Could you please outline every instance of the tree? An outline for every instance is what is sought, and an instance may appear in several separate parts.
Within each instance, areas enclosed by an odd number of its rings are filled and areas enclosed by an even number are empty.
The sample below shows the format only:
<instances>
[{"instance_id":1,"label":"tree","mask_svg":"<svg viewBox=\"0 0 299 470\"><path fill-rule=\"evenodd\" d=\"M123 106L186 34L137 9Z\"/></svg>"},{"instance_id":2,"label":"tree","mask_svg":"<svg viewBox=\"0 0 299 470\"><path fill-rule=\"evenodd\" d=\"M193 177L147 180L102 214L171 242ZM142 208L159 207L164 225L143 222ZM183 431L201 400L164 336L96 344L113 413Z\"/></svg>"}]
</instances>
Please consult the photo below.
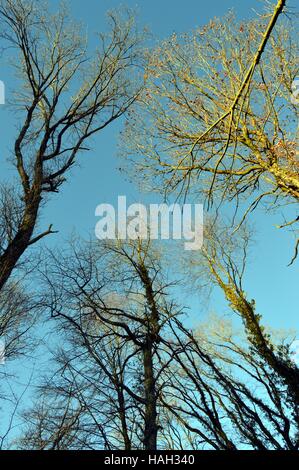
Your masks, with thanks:
<instances>
[{"instance_id":1,"label":"tree","mask_svg":"<svg viewBox=\"0 0 299 470\"><path fill-rule=\"evenodd\" d=\"M290 359L290 351L275 350L270 336L262 323L262 316L256 312L256 307L254 299L250 299L244 288L244 277L251 235L249 230L245 227L233 236L227 227L218 225L213 222L207 223L205 229L205 242L202 251L190 261L191 265L192 276L198 279L198 283L202 282L203 276L207 276L208 282L219 287L222 291L231 308L242 320L247 337L254 353L258 354L281 379L287 387L294 407L297 411L297 420L298 418L299 388L299 369Z\"/></svg>"},{"instance_id":2,"label":"tree","mask_svg":"<svg viewBox=\"0 0 299 470\"><path fill-rule=\"evenodd\" d=\"M190 34L176 35L165 41L149 54L146 71L146 85L140 99L130 114L131 118L124 133L128 145L124 156L131 156L128 167L131 172L141 175L143 188L145 174L150 189L161 188L166 195L173 193L204 195L210 208L214 202L232 201L236 207L242 206L244 219L264 199L270 207L299 201L298 161L296 152L297 140L298 107L292 101L292 84L298 72L296 43L291 22L278 21L280 15L285 9L285 1L278 1L275 10L247 23L237 23L232 13L223 19L214 19L207 25ZM295 223L296 219L287 223L288 226ZM244 208L244 199L248 206Z\"/></svg>"},{"instance_id":3,"label":"tree","mask_svg":"<svg viewBox=\"0 0 299 470\"><path fill-rule=\"evenodd\" d=\"M93 326L88 334L84 328L80 331L72 328L66 323L63 338L64 342L68 340L68 347L60 348L54 357L56 366L52 377L46 377L39 389L39 399L36 406L30 410L26 410L24 417L27 425L19 444L21 448L33 449L72 450L84 449L129 450L140 447L140 433L141 419L137 401L125 390L128 385L133 389L137 372L133 371L130 358L133 353L109 331L103 332L103 328L93 322ZM126 378L129 372L131 376L130 381Z\"/></svg>"},{"instance_id":4,"label":"tree","mask_svg":"<svg viewBox=\"0 0 299 470\"><path fill-rule=\"evenodd\" d=\"M104 431L106 440L103 444L106 448L143 449L151 450L156 449L160 418L159 405L159 396L164 385L163 378L165 337L170 319L180 313L174 303L168 300L164 292L167 288L168 284L163 275L158 256L148 243L138 241L80 245L73 244L69 254L52 254L52 263L49 263L45 273L49 289L42 303L50 312L52 317L61 322L65 333L70 342L70 348L67 354L59 354L63 358L59 371L63 371L63 381L65 385L65 375L69 373L77 385L76 399L85 402L88 410L93 410ZM66 387L58 385L55 390L60 392ZM48 384L46 390L52 389ZM98 409L102 414L98 417ZM163 344L160 340L164 336Z\"/></svg>"},{"instance_id":5,"label":"tree","mask_svg":"<svg viewBox=\"0 0 299 470\"><path fill-rule=\"evenodd\" d=\"M34 0L2 0L0 4L0 16L2 27L0 38L14 53L16 72L20 82L20 90L16 95L14 105L21 115L22 123L15 140L13 155L13 163L17 171L17 181L1 190L0 249L0 290L7 281L26 249L53 232L52 225L43 233L35 233L42 204L48 194L58 192L75 162L78 154L87 150L90 138L124 114L138 95L139 89L137 75L136 84L132 85L132 74L138 65L140 57L139 50L140 38L135 28L132 16L128 12L127 19L121 20L115 12L109 15L111 29L107 35L99 34L99 45L90 58L85 39L78 25L71 21L65 7L52 14L46 5Z\"/></svg>"},{"instance_id":6,"label":"tree","mask_svg":"<svg viewBox=\"0 0 299 470\"><path fill-rule=\"evenodd\" d=\"M24 375L21 380L16 367L17 361L29 362L32 353L38 345L37 336L34 328L37 323L37 319L41 312L37 295L33 292L22 281L16 282L9 282L0 290L0 405L1 415L0 450L5 447L11 435L12 430L16 425L17 416L22 404L22 399L30 385L32 377Z\"/></svg>"},{"instance_id":7,"label":"tree","mask_svg":"<svg viewBox=\"0 0 299 470\"><path fill-rule=\"evenodd\" d=\"M238 332L229 321L214 316L205 323L198 324L195 330L191 331L180 322L176 323L173 333L177 341L173 343L176 362L172 363L173 370L169 369L169 388L164 392L162 403L176 418L180 426L187 429L191 436L190 442L193 449L235 450L247 449L262 450L297 450L299 445L298 436L298 405L290 397L282 376L276 371L243 334ZM287 344L280 340L271 344L278 351L284 350L287 358Z\"/></svg>"},{"instance_id":8,"label":"tree","mask_svg":"<svg viewBox=\"0 0 299 470\"><path fill-rule=\"evenodd\" d=\"M4 311L8 307L12 320L19 317L19 303L9 303L11 295L20 295L10 275L27 249L52 231L52 227L39 235L36 231L42 201L46 194L58 191L80 151L87 149L86 140L128 111L131 116L125 134L139 157L133 171L146 170L153 188L153 176L163 183L167 194L200 192L206 196L210 207L215 200L251 198L249 208L233 231L219 221L205 222L204 246L201 251L184 257L183 272L172 252L171 267L178 271L169 274L164 252L158 244L138 239L132 241L94 242L72 241L68 249L51 251L44 267L39 267L43 287L38 304L48 316L57 335L53 357L54 372L45 376L38 387L38 398L31 409L25 411L23 435L16 445L28 449L103 449L112 450L201 449L236 450L246 448L258 450L299 450L299 370L291 357L289 340L277 338L264 324L254 302L245 291L244 280L250 234L244 222L248 212L267 196L274 196L274 204L298 199L298 174L288 112L297 112L292 102L286 104L296 70L291 32L276 23L285 6L285 0L278 0L275 10L258 21L237 25L232 15L224 23L216 19L192 36L173 37L148 55L144 90L131 89L128 74L139 61L139 39L130 20L125 26L112 14L112 37L102 37L102 48L93 65L86 70L86 50L63 10L48 19L38 12L36 1L0 1L0 13L7 28L1 35L21 52L19 71L25 79L25 87L18 101L26 119L14 146L20 195L8 185L2 185L2 218L0 222L0 296L12 287L4 303ZM242 329L236 335L234 327L218 318L205 324L198 321L196 309L190 317L174 298L192 286L199 293L198 285L203 282L221 289ZM76 75L81 76L81 88L74 93Z\"/></svg>"},{"instance_id":9,"label":"tree","mask_svg":"<svg viewBox=\"0 0 299 470\"><path fill-rule=\"evenodd\" d=\"M245 447L255 449L298 449L298 411L297 390L294 378L298 372L296 365L291 363L288 342L279 340L275 341L261 325L258 316L253 328L240 309L245 329L236 335L233 327L216 318L214 323L203 324L196 322L193 328L187 327L188 317L182 317L184 309L175 302L171 286L180 287L174 280L170 280L163 255L152 244L137 242L73 244L70 253L56 253L45 274L49 288L43 302L59 325L65 343L56 355L56 373L44 381L40 391L41 404L26 413L26 422L30 423L21 442L21 446L48 449L150 449L164 448L236 450ZM237 274L237 264L233 264L232 253L238 258L235 246L221 243L220 247L226 247L227 265L220 264L221 257L214 254L213 262L222 273L232 264ZM213 242L212 248L201 256L209 269ZM231 308L236 311L236 303L231 301ZM263 340L263 348L257 340Z\"/></svg>"},{"instance_id":10,"label":"tree","mask_svg":"<svg viewBox=\"0 0 299 470\"><path fill-rule=\"evenodd\" d=\"M22 354L24 357L26 353L31 346L31 342L28 337L31 333L31 329L35 323L39 308L38 300L34 294L27 292L20 283L7 284L0 292L0 337L5 339L5 359L14 359Z\"/></svg>"}]
</instances>

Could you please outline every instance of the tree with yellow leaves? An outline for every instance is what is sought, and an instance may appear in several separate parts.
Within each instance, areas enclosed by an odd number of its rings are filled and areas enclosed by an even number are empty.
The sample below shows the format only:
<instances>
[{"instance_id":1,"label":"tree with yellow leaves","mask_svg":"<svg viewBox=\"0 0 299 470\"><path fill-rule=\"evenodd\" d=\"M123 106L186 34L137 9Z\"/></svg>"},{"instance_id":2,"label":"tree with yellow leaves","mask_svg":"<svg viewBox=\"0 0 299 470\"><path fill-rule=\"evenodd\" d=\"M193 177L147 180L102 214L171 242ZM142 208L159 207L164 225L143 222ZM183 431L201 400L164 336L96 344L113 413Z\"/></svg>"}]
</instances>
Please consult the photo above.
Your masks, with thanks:
<instances>
[{"instance_id":1,"label":"tree with yellow leaves","mask_svg":"<svg viewBox=\"0 0 299 470\"><path fill-rule=\"evenodd\" d=\"M192 193L204 195L209 208L216 202L233 201L238 207L245 199L247 205L243 210L241 221L263 200L271 203L274 207L281 203L297 203L299 199L299 168L297 148L298 107L292 97L292 85L298 71L297 48L291 21L285 20L286 2L280 0L272 11L253 21L238 24L232 13L225 18L211 20L209 24L190 33L181 36L173 35L149 54L146 73L146 87L137 107L132 113L124 135L128 143L126 153L131 155L134 161L133 170L141 174L143 187L145 176L151 189L162 188L166 195L173 193L184 195ZM296 223L296 219L286 224Z\"/></svg>"}]
</instances>

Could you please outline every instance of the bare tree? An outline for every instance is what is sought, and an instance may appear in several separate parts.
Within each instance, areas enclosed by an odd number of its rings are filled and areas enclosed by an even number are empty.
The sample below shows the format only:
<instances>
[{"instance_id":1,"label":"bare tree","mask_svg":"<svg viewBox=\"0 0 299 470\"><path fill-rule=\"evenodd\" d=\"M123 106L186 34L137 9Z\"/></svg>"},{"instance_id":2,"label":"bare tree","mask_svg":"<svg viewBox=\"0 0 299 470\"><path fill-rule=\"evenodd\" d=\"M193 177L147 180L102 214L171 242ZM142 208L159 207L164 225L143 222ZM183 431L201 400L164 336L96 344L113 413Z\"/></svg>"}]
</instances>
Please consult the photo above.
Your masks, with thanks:
<instances>
[{"instance_id":1,"label":"bare tree","mask_svg":"<svg viewBox=\"0 0 299 470\"><path fill-rule=\"evenodd\" d=\"M85 429L81 423L84 412L84 408L79 406L77 410L72 407L74 401L72 398L71 388L69 386L69 394L66 399L62 393L55 401L51 401L48 395L46 403L40 403L31 411L24 414L26 421L28 430L25 431L23 436L19 442L20 449L57 450L71 450L75 448L80 451L81 443L77 438L78 431Z\"/></svg>"},{"instance_id":2,"label":"bare tree","mask_svg":"<svg viewBox=\"0 0 299 470\"><path fill-rule=\"evenodd\" d=\"M244 334L239 337L230 323L215 317L204 324L199 324L194 331L189 330L181 323L176 321L173 330L176 340L171 347L176 351L175 357L177 364L173 363L174 373L169 368L169 387L163 394L163 404L176 418L180 426L187 429L191 435L191 448L198 449L234 450L248 448L259 450L282 449L297 450L299 445L298 436L298 405L290 396L283 378L253 347ZM290 358L287 344L280 340L271 344L286 357Z\"/></svg>"},{"instance_id":3,"label":"bare tree","mask_svg":"<svg viewBox=\"0 0 299 470\"><path fill-rule=\"evenodd\" d=\"M179 448L231 450L246 447L254 449L298 449L298 413L297 386L294 380L298 373L296 365L291 362L288 342L275 341L261 324L260 317L249 318L239 309L245 327L238 337L230 326L221 327L221 320L216 319L217 329L197 322L193 328L186 327L189 318L180 319L183 309L174 302L171 286L180 287L174 280L170 281L162 254L147 243L131 242L73 244L70 253L56 253L44 274L49 288L43 302L60 328L63 342L68 341L56 354L56 373L44 381L41 390L43 414L36 412L37 406L26 415L26 422L30 424L21 442L23 446L38 448L133 449ZM242 261L232 241L230 246L217 239L214 234L212 248L203 252L201 264L192 256L195 265L225 274L227 266L235 266L234 276L237 277L237 260ZM219 254L214 252L217 241L225 250L226 266ZM230 279L232 293L240 295L237 285ZM231 308L235 311L238 303L230 299ZM215 276L212 281L222 286ZM40 439L41 432L44 437L42 447ZM62 436L58 447L57 436ZM65 411L65 403L71 404ZM79 417L73 422L74 415Z\"/></svg>"},{"instance_id":4,"label":"bare tree","mask_svg":"<svg viewBox=\"0 0 299 470\"><path fill-rule=\"evenodd\" d=\"M123 21L115 12L109 15L111 29L107 35L99 35L99 47L90 57L86 42L79 26L71 20L65 7L52 14L46 5L34 0L2 0L0 4L0 16L2 27L0 38L14 53L16 73L19 79L20 89L16 94L14 105L20 113L22 122L15 140L13 155L13 163L17 171L17 182L1 191L0 247L0 289L5 284L26 249L47 235L53 233L52 225L43 233L35 233L42 202L47 194L57 192L76 160L78 153L88 150L87 143L93 135L100 131L125 113L135 99L139 90L138 79L133 83L132 74L139 64L139 47L140 41L130 12Z\"/></svg>"},{"instance_id":5,"label":"bare tree","mask_svg":"<svg viewBox=\"0 0 299 470\"><path fill-rule=\"evenodd\" d=\"M121 448L129 449L133 448L156 449L159 426L159 395L163 387L164 345L161 341L161 330L167 332L169 319L180 312L174 303L168 300L164 293L168 285L162 274L158 256L148 243L137 241L85 245L80 247L75 244L69 254L53 255L45 274L50 289L43 302L44 306L50 310L51 316L62 322L63 328L72 345L69 353L65 356L60 370L66 371L78 380L88 381L88 385L79 388L87 403L93 403L86 409L91 410L95 403L94 395L102 406L95 405L95 414L97 418L99 408L106 425L101 421L107 442L103 445L110 448L116 448L115 440ZM78 363L78 357L85 364L82 370Z\"/></svg>"},{"instance_id":6,"label":"bare tree","mask_svg":"<svg viewBox=\"0 0 299 470\"><path fill-rule=\"evenodd\" d=\"M39 306L39 301L37 295L31 291L21 281L15 282L10 281L4 286L0 292L0 404L1 418L0 441L0 449L6 448L11 436L13 429L17 426L18 420L18 414L21 409L23 402L23 398L31 384L32 375L24 374L21 379L17 363L27 363L28 370L32 352L38 346L38 338L34 327L36 326L38 317L41 312Z\"/></svg>"},{"instance_id":7,"label":"bare tree","mask_svg":"<svg viewBox=\"0 0 299 470\"><path fill-rule=\"evenodd\" d=\"M130 381L130 387L134 390L134 374L137 375L137 371L133 371L130 360L134 354L132 350L129 355L127 346L110 332L104 333L93 321L93 327L89 329L89 334L85 330L79 331L66 324L62 340L68 339L68 348L60 348L59 352L55 354L56 372L50 377L46 377L38 392L42 399L38 401L38 406L26 412L24 416L27 424L19 444L21 448L45 450L80 449L131 450L140 446L140 435L141 418L136 401L126 390L129 382L127 378L128 371L132 374Z\"/></svg>"},{"instance_id":8,"label":"bare tree","mask_svg":"<svg viewBox=\"0 0 299 470\"><path fill-rule=\"evenodd\" d=\"M0 337L5 339L5 358L11 360L21 356L25 356L28 351L32 346L32 342L29 338L33 326L36 322L36 318L39 310L38 300L35 295L25 290L20 283L9 283L0 291Z\"/></svg>"},{"instance_id":9,"label":"bare tree","mask_svg":"<svg viewBox=\"0 0 299 470\"><path fill-rule=\"evenodd\" d=\"M232 235L231 230L225 226L207 221L205 229L205 242L202 251L190 261L191 265L192 276L197 279L199 285L205 275L210 283L220 287L231 308L241 319L244 325L248 340L253 349L284 382L288 389L290 398L297 408L299 401L299 373L297 365L289 360L289 355L284 355L273 348L271 337L262 323L262 316L256 312L255 300L249 298L244 285L244 277L251 235L247 227Z\"/></svg>"},{"instance_id":10,"label":"bare tree","mask_svg":"<svg viewBox=\"0 0 299 470\"><path fill-rule=\"evenodd\" d=\"M132 156L127 166L130 172L142 175L142 185L144 189L146 176L150 190L161 188L166 195L173 193L184 195L191 193L205 196L210 208L214 202L232 201L236 207L242 206L242 221L263 199L269 203L267 207L298 202L299 192L297 148L298 140L298 108L292 99L292 84L298 73L297 48L291 21L278 20L282 12L286 11L285 1L279 0L274 10L249 23L238 23L232 13L224 18L211 20L209 24L189 34L173 35L149 54L146 72L146 86L137 106L131 112L131 118L124 135L127 142L126 156ZM297 217L285 224L289 227L298 221Z\"/></svg>"}]
</instances>

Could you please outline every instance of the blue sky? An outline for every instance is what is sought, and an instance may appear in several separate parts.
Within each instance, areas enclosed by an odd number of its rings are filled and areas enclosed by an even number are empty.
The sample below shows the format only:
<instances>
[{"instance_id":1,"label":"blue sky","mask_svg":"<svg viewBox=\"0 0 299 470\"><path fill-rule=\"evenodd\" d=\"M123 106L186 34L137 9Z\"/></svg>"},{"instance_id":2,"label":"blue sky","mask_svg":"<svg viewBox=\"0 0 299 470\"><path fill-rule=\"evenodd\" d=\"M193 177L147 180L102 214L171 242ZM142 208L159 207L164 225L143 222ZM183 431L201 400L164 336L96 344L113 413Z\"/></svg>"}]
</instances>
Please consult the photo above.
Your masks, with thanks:
<instances>
[{"instance_id":1,"label":"blue sky","mask_svg":"<svg viewBox=\"0 0 299 470\"><path fill-rule=\"evenodd\" d=\"M118 136L122 123L118 122L97 136L93 143L93 151L80 157L78 167L73 170L69 180L58 195L54 195L44 209L40 221L41 228L47 228L50 222L59 233L47 239L47 245L62 244L74 230L86 237L93 237L96 220L94 213L96 206L101 203L116 203L118 195L127 195L128 200L142 202L144 198L133 185L126 182L123 176L118 170L117 148ZM268 215L259 210L254 215L257 245L253 251L247 271L245 288L251 298L255 298L258 312L264 316L265 322L275 327L294 328L298 329L298 286L299 272L296 265L286 268L293 252L294 238L289 232L276 230L275 225L282 222L281 214ZM211 0L207 1L191 0L140 0L139 2L128 0L121 3L137 9L139 25L146 25L157 39L164 38L174 32L183 32L204 24L215 16L222 16L232 7L240 19L255 17L254 9L262 12L263 2L256 0ZM105 12L109 9L119 6L120 2L116 0L72 0L70 4L72 16L88 25L88 32L92 41L94 32L103 30L106 26ZM7 161L12 147L17 123L13 112L6 106L0 106L0 180L11 177L12 171ZM15 82L7 66L7 54L1 59L0 80L5 81L8 100L15 87ZM215 293L212 301L206 301L206 312L211 310L223 313L229 311L220 293ZM197 307L199 303L195 295L191 303L193 307ZM56 0L49 0L53 9L60 3Z\"/></svg>"},{"instance_id":2,"label":"blue sky","mask_svg":"<svg viewBox=\"0 0 299 470\"><path fill-rule=\"evenodd\" d=\"M94 138L92 151L80 156L77 167L73 169L68 181L63 187L58 195L54 195L44 209L40 218L40 228L47 228L50 222L59 233L47 239L47 245L61 244L74 230L87 237L93 236L96 220L94 215L95 207L102 202L116 204L118 195L126 195L129 201L144 200L144 195L138 194L137 188L125 181L125 177L117 170L120 165L117 155L118 134L123 124L119 121ZM298 291L298 268L295 266L288 268L286 266L290 258L294 241L292 234L277 230L274 226L283 220L279 214L269 215L256 210L253 221L257 231L257 245L249 265L246 287L250 296L256 298L258 310L272 324L279 327L298 327L297 319ZM240 19L255 17L255 11L262 12L263 3L259 0L244 1L230 0L210 0L209 2L192 0L179 1L175 0L142 0L138 2L130 0L121 3L117 0L71 0L70 7L72 16L87 26L91 43L95 38L93 33L106 29L106 11L124 4L137 10L139 24L148 26L155 39L164 38L174 32L183 32L204 24L214 16L224 16L232 7ZM13 143L17 121L12 110L5 106L0 106L1 131L0 148L0 170L1 179L10 177L13 171L7 162ZM6 53L1 61L0 79L5 82L8 101L16 85L7 62L9 58ZM58 0L51 0L50 4L53 9L60 4Z\"/></svg>"}]
</instances>

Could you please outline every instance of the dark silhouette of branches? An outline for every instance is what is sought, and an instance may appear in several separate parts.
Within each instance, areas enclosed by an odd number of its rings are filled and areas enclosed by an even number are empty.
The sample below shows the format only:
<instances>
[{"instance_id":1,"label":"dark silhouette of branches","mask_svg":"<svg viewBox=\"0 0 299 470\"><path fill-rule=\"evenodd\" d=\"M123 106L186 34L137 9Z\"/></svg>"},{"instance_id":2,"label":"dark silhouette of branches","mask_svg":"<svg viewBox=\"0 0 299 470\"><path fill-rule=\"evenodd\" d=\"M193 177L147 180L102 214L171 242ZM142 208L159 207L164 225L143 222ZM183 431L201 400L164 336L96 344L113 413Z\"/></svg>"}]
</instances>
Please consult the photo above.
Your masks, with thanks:
<instances>
[{"instance_id":1,"label":"dark silhouette of branches","mask_svg":"<svg viewBox=\"0 0 299 470\"><path fill-rule=\"evenodd\" d=\"M216 318L215 326L197 323L195 328L186 328L186 317L173 298L171 287L180 285L169 281L161 252L149 243L136 241L93 244L73 243L69 253L51 255L52 261L44 274L48 287L43 303L57 323L69 346L60 349L56 355L57 371L53 377L46 379L41 389L43 403L58 403L58 410L44 408L45 417L34 410L28 412L30 425L21 442L28 448L52 448L58 435L62 435L65 427L60 424L65 411L65 403L72 403L67 413L67 423L72 423L73 416L80 410L80 417L75 425L70 424L59 448L134 449L178 448L232 450L247 448L258 450L298 449L298 400L294 379L299 370L291 361L288 343L273 339L261 325L261 317L254 317L253 326L241 310L237 312L242 316L245 328L237 335L231 326ZM234 296L239 292L236 279L240 273L235 248L221 244L223 257L228 261L224 268L220 263L220 255L211 255L218 241L215 233L210 249L203 254L212 270L221 270L222 276L228 266L234 266L233 253L235 253L235 280L231 282ZM245 247L242 259L245 264L247 239L240 241ZM236 311L236 302L230 299L232 309ZM219 278L215 277L214 282L222 287ZM41 447L41 434L45 436Z\"/></svg>"}]
</instances>

